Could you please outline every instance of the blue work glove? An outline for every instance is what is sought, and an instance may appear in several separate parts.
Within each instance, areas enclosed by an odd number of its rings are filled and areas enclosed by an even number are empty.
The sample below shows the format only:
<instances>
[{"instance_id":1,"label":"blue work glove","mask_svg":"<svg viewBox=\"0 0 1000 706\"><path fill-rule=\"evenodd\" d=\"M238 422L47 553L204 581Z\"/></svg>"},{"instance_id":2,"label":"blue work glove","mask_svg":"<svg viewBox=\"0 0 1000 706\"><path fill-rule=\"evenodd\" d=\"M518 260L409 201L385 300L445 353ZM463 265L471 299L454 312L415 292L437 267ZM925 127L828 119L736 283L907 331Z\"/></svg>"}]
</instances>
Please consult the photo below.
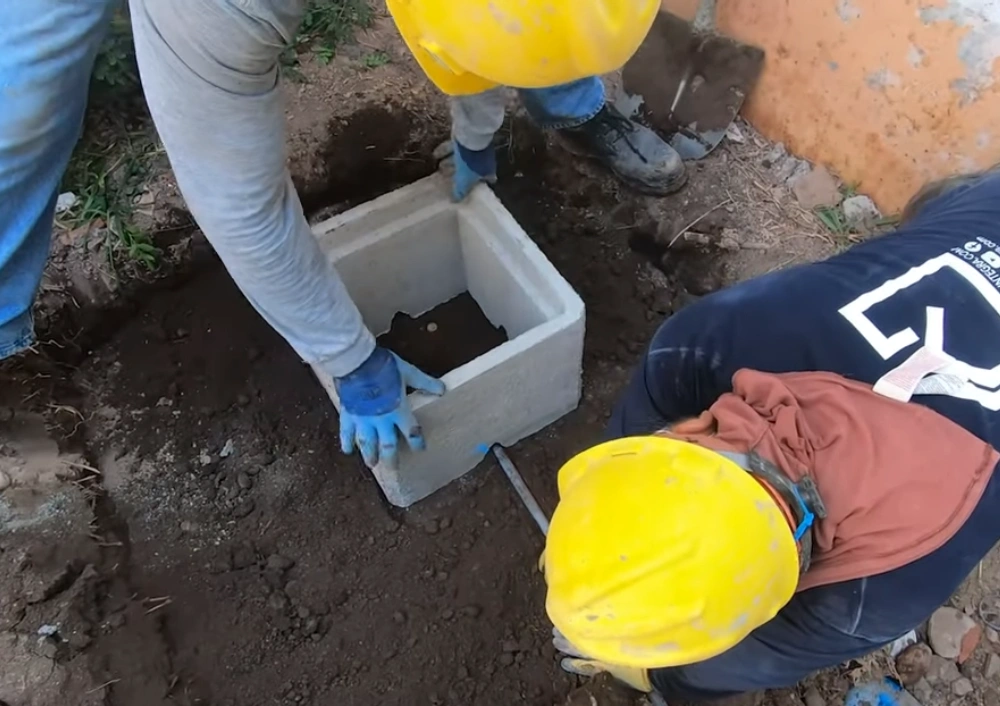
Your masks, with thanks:
<instances>
[{"instance_id":1,"label":"blue work glove","mask_svg":"<svg viewBox=\"0 0 1000 706\"><path fill-rule=\"evenodd\" d=\"M444 393L445 387L442 381L426 374L384 348L376 347L370 357L352 373L334 380L341 405L340 416L340 439L343 452L349 455L358 447L366 464L372 469L380 462L394 468L398 460L397 429L403 434L412 450L422 450L426 447L421 428L411 410L406 395L407 388L439 396Z\"/></svg>"},{"instance_id":2,"label":"blue work glove","mask_svg":"<svg viewBox=\"0 0 1000 706\"><path fill-rule=\"evenodd\" d=\"M463 201L479 182L495 183L497 166L495 149L492 145L481 151L470 150L454 140L448 140L436 148L433 155L439 162L439 171L452 179L452 201L457 202Z\"/></svg>"},{"instance_id":3,"label":"blue work glove","mask_svg":"<svg viewBox=\"0 0 1000 706\"><path fill-rule=\"evenodd\" d=\"M890 678L886 678L880 681L870 682L853 687L847 694L845 706L920 706L919 702L908 692L903 689L897 682Z\"/></svg>"}]
</instances>

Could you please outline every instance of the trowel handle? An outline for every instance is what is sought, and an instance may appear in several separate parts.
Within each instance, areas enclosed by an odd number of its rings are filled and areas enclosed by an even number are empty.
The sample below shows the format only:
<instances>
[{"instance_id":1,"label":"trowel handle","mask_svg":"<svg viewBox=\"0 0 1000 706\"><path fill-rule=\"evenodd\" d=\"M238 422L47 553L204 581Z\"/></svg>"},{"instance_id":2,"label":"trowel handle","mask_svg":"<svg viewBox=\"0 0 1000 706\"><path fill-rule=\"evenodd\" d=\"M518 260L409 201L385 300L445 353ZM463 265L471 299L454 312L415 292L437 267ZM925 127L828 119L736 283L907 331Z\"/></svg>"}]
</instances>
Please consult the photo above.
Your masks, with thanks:
<instances>
[{"instance_id":1,"label":"trowel handle","mask_svg":"<svg viewBox=\"0 0 1000 706\"><path fill-rule=\"evenodd\" d=\"M693 29L696 34L714 32L716 23L716 14L717 0L700 0L692 25Z\"/></svg>"}]
</instances>

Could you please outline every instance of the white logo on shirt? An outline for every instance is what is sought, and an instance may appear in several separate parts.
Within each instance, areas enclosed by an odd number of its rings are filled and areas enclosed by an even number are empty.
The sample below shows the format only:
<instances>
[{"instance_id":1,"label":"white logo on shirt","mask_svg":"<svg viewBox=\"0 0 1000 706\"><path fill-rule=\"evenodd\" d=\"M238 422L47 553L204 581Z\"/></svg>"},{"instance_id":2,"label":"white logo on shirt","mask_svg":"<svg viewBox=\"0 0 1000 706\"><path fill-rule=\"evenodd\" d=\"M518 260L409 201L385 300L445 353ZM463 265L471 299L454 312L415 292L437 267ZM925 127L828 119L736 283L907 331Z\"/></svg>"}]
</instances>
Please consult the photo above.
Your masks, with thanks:
<instances>
[{"instance_id":1,"label":"white logo on shirt","mask_svg":"<svg viewBox=\"0 0 1000 706\"><path fill-rule=\"evenodd\" d=\"M838 310L885 361L909 347L920 343L908 360L886 376L896 375L896 383L902 381L912 394L931 394L946 395L971 400L992 411L1000 410L1000 363L992 368L981 368L955 358L948 352L944 334L944 323L947 310L928 306L921 336L910 325L895 331L882 331L868 316L867 312L875 305L886 301L930 276L947 269L958 275L1000 316L1000 246L987 239L980 237L923 263L863 294Z\"/></svg>"}]
</instances>

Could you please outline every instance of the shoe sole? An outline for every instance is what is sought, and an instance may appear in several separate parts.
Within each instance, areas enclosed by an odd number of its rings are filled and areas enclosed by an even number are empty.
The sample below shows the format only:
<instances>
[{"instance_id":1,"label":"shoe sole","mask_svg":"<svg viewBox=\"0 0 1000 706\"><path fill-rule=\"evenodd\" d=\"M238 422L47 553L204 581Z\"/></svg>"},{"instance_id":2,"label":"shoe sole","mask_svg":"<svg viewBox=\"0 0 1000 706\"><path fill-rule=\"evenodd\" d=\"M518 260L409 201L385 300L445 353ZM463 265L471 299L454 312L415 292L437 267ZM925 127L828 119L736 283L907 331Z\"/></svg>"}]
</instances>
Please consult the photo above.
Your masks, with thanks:
<instances>
[{"instance_id":1,"label":"shoe sole","mask_svg":"<svg viewBox=\"0 0 1000 706\"><path fill-rule=\"evenodd\" d=\"M685 167L672 181L662 187L656 187L628 176L619 171L600 158L574 145L572 141L557 133L559 141L567 152L579 158L583 158L600 166L611 173L620 181L634 191L643 195L652 196L667 196L675 193L682 189L687 183L689 177Z\"/></svg>"},{"instance_id":2,"label":"shoe sole","mask_svg":"<svg viewBox=\"0 0 1000 706\"><path fill-rule=\"evenodd\" d=\"M607 168L622 182L632 190L643 195L664 197L675 193L681 190L688 183L688 174L686 169L684 170L671 181L662 187L656 187L649 184L632 178L610 167L603 163L598 162Z\"/></svg>"}]
</instances>

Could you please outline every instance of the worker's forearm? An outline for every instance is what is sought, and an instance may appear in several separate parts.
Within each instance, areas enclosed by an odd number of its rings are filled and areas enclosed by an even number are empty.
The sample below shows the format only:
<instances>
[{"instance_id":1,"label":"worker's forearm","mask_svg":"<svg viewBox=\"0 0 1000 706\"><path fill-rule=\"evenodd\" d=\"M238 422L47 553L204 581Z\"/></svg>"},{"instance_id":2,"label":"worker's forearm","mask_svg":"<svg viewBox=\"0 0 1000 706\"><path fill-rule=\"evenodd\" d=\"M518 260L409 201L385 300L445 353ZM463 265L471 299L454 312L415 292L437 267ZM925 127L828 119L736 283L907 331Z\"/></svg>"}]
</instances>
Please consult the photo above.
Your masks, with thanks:
<instances>
[{"instance_id":1,"label":"worker's forearm","mask_svg":"<svg viewBox=\"0 0 1000 706\"><path fill-rule=\"evenodd\" d=\"M329 375L339 377L357 368L373 350L374 342L341 281L320 250L305 219L286 166L283 106L277 84L277 58L285 42L294 34L304 1L273 3L280 11L270 11L270 2L245 3L240 9L226 0L131 0L136 51L147 101L189 209L249 301L307 362L320 364Z\"/></svg>"}]
</instances>

